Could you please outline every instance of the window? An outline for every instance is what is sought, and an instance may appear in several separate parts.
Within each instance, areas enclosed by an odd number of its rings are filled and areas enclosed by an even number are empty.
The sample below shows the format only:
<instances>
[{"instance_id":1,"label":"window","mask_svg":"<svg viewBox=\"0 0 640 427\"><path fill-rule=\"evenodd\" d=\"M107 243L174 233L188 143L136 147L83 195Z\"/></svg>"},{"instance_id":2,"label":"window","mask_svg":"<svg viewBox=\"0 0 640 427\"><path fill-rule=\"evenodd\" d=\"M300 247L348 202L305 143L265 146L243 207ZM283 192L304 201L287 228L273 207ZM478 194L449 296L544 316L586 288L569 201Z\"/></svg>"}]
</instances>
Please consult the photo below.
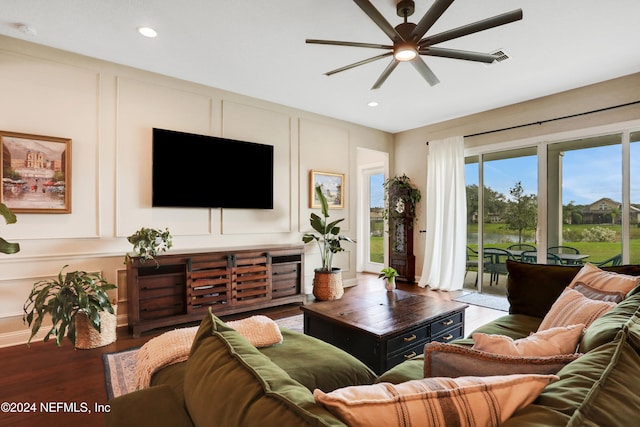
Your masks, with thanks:
<instances>
[{"instance_id":1,"label":"window","mask_svg":"<svg viewBox=\"0 0 640 427\"><path fill-rule=\"evenodd\" d=\"M630 132L629 142L630 140L629 159L630 180L629 213L629 262L633 264L640 264L640 131Z\"/></svg>"},{"instance_id":2,"label":"window","mask_svg":"<svg viewBox=\"0 0 640 427\"><path fill-rule=\"evenodd\" d=\"M476 287L482 292L506 295L506 258L512 257L511 252L520 253L523 243L534 247L536 240L537 208L537 157L535 148L525 148L485 154L481 156L472 156L466 159L465 175L467 190L467 207L468 213L467 224L467 242L470 249L483 254L482 258L484 273L476 280L475 274L467 272L464 286L471 289ZM479 188L483 187L481 202Z\"/></svg>"},{"instance_id":3,"label":"window","mask_svg":"<svg viewBox=\"0 0 640 427\"><path fill-rule=\"evenodd\" d=\"M384 180L384 173L374 173L369 175L369 245L368 263L384 264L384 235L385 237L384 226L383 212L384 204L384 190L383 186Z\"/></svg>"},{"instance_id":4,"label":"window","mask_svg":"<svg viewBox=\"0 0 640 427\"><path fill-rule=\"evenodd\" d=\"M383 268L385 262L388 234L385 230L385 223L383 218L384 196L384 189L383 185L385 178L388 174L388 153L359 147L357 151L358 162L357 195L358 204L357 211L359 219L356 239L359 243L356 245L358 262L357 271L377 273Z\"/></svg>"},{"instance_id":5,"label":"window","mask_svg":"<svg viewBox=\"0 0 640 427\"><path fill-rule=\"evenodd\" d=\"M562 259L554 261L566 264L581 264L585 262L600 263L622 253L622 134L614 134L554 143L547 146L548 207L547 214L547 244L550 252L558 252ZM571 252L579 252L579 256L566 256Z\"/></svg>"},{"instance_id":6,"label":"window","mask_svg":"<svg viewBox=\"0 0 640 427\"><path fill-rule=\"evenodd\" d=\"M467 151L467 202L470 213L468 220L468 244L474 249L495 247L500 248L517 243L530 244L538 249L534 258L525 261L546 263L579 264L586 262L609 265L613 263L640 263L640 130L621 130L596 136L587 136L558 141L521 142L522 148L512 148L519 143L505 144L503 151L482 152L483 146ZM514 221L515 212L525 212L525 218L532 212L526 203L536 203L538 215L533 228L524 220ZM478 287L484 292L495 291L495 278L489 278L486 268ZM475 287L475 277L468 274L464 285L468 288ZM478 203L480 182L483 188L482 203ZM482 217L472 216L479 210L483 212ZM513 210L519 205L520 211Z\"/></svg>"}]
</instances>

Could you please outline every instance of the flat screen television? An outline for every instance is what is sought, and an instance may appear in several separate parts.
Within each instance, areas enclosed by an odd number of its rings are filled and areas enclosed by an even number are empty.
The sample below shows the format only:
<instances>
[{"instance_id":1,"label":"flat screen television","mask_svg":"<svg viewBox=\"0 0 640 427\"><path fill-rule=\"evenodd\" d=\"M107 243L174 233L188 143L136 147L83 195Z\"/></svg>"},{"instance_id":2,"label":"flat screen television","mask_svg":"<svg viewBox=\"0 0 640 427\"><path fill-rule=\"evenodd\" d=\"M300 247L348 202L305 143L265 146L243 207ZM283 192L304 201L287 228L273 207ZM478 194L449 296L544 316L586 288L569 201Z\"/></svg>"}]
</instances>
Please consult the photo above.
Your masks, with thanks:
<instances>
[{"instance_id":1,"label":"flat screen television","mask_svg":"<svg viewBox=\"0 0 640 427\"><path fill-rule=\"evenodd\" d=\"M273 209L273 185L274 147L270 145L161 129L153 128L152 151L152 207L192 207L215 208L267 209Z\"/></svg>"}]
</instances>

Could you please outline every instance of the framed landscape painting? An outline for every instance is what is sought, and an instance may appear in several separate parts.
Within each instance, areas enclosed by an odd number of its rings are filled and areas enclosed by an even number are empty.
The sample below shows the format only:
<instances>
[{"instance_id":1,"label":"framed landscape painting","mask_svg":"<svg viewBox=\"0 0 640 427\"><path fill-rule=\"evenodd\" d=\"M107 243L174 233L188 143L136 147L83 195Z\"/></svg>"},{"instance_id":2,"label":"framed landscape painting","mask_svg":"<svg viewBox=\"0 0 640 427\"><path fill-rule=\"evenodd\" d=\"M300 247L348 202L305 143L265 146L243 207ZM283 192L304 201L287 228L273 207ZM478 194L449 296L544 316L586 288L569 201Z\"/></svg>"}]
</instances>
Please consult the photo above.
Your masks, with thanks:
<instances>
[{"instance_id":1,"label":"framed landscape painting","mask_svg":"<svg viewBox=\"0 0 640 427\"><path fill-rule=\"evenodd\" d=\"M315 187L319 185L328 202L328 208L344 208L344 184L345 174L326 172L311 170L310 175L310 208L321 208L320 200L316 196L315 191Z\"/></svg>"},{"instance_id":2,"label":"framed landscape painting","mask_svg":"<svg viewBox=\"0 0 640 427\"><path fill-rule=\"evenodd\" d=\"M71 213L71 139L0 131L1 166L2 184L1 201L15 213Z\"/></svg>"}]
</instances>

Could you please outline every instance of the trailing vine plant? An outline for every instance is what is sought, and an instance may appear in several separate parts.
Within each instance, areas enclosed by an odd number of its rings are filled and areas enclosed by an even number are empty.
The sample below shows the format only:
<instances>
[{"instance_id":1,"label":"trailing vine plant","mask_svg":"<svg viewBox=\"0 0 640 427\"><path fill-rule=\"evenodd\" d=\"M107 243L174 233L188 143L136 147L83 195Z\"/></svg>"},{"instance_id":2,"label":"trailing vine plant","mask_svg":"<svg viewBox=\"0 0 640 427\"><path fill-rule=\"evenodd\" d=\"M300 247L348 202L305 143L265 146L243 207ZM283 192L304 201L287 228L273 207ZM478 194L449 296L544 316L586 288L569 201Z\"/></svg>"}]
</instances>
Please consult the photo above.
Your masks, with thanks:
<instances>
[{"instance_id":1,"label":"trailing vine plant","mask_svg":"<svg viewBox=\"0 0 640 427\"><path fill-rule=\"evenodd\" d=\"M147 260L155 260L155 258L158 254L166 251L172 247L172 237L167 227L165 230L154 229L143 227L127 238L129 243L133 244L134 253L140 257L140 263L143 263ZM126 254L125 258L125 262L130 262L131 258L129 254ZM156 266L160 266L159 265L156 260Z\"/></svg>"},{"instance_id":2,"label":"trailing vine plant","mask_svg":"<svg viewBox=\"0 0 640 427\"><path fill-rule=\"evenodd\" d=\"M385 201L385 206L383 212L383 219L387 221L390 217L399 216L416 218L416 207L421 199L421 191L411 183L410 178L404 174L399 177L396 176L388 178L383 184Z\"/></svg>"}]
</instances>

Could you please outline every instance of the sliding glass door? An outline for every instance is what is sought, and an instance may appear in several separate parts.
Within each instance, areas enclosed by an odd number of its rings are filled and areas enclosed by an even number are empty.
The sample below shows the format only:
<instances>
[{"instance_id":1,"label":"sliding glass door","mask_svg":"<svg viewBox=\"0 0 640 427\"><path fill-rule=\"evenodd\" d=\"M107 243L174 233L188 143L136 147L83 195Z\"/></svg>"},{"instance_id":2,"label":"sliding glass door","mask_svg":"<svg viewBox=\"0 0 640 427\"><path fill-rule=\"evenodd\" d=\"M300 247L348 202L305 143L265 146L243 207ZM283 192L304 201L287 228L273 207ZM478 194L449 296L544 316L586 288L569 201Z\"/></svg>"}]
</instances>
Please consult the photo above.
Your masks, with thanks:
<instances>
[{"instance_id":1,"label":"sliding glass door","mask_svg":"<svg viewBox=\"0 0 640 427\"><path fill-rule=\"evenodd\" d=\"M559 256L559 260L549 254L549 262L567 264L600 263L622 254L623 219L623 189L622 134L613 134L549 144L547 148L548 205L547 214L547 240L548 252Z\"/></svg>"},{"instance_id":2,"label":"sliding glass door","mask_svg":"<svg viewBox=\"0 0 640 427\"><path fill-rule=\"evenodd\" d=\"M487 293L506 295L506 259L518 257L524 249L535 249L537 220L537 157L535 148L526 148L472 156L467 159L465 172L467 189L468 229L468 259L477 255L478 263L482 265L483 274L477 276L473 270L474 259L469 260L467 273L465 277L465 287Z\"/></svg>"},{"instance_id":3,"label":"sliding glass door","mask_svg":"<svg viewBox=\"0 0 640 427\"><path fill-rule=\"evenodd\" d=\"M528 262L582 265L587 262L601 266L625 263L640 264L640 130L635 129L560 141L538 142L529 147L469 155L466 160L469 253L479 252L477 263L485 265L477 283L474 273L467 273L464 287L493 293L504 289L501 272L491 271L492 258L486 253L507 249L510 255L521 261ZM472 260L469 264L472 269L475 264ZM529 248L535 252L525 253Z\"/></svg>"},{"instance_id":4,"label":"sliding glass door","mask_svg":"<svg viewBox=\"0 0 640 427\"><path fill-rule=\"evenodd\" d=\"M636 264L640 264L640 131L634 131L629 133L629 154L630 195L629 212L629 263Z\"/></svg>"}]
</instances>

